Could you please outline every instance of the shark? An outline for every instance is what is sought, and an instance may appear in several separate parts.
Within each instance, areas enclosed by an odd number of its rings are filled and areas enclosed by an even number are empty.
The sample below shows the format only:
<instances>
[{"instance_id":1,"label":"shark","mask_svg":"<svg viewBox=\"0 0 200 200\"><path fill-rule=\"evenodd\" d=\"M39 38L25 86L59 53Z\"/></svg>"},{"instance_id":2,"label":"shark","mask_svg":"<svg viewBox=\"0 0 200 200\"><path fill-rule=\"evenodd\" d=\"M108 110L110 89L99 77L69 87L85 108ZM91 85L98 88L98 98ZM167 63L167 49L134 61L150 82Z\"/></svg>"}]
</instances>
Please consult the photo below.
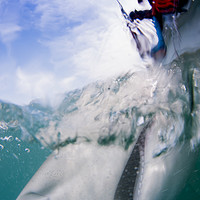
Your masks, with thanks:
<instances>
[{"instance_id":1,"label":"shark","mask_svg":"<svg viewBox=\"0 0 200 200\"><path fill-rule=\"evenodd\" d=\"M116 146L104 147L90 144L71 144L52 153L27 184L16 200L56 200L67 199L76 200L84 199L91 200L95 199L100 200L161 200L159 199L173 200L179 193L183 187L198 155L196 151L192 151L189 142L179 142L166 150L165 148L158 153L155 152L160 142L158 135L159 117L158 119L148 122L139 135L131 150L126 151Z\"/></svg>"},{"instance_id":2,"label":"shark","mask_svg":"<svg viewBox=\"0 0 200 200\"><path fill-rule=\"evenodd\" d=\"M142 131L135 145L124 169L115 192L114 200L147 200L158 200L162 199L167 200L173 200L179 193L183 187L191 171L198 154L197 152L192 150L189 142L179 142L172 147L167 150L164 147L157 155L155 150L160 142L159 139L157 132L156 134L157 129L155 124L160 122L152 122Z\"/></svg>"}]
</instances>

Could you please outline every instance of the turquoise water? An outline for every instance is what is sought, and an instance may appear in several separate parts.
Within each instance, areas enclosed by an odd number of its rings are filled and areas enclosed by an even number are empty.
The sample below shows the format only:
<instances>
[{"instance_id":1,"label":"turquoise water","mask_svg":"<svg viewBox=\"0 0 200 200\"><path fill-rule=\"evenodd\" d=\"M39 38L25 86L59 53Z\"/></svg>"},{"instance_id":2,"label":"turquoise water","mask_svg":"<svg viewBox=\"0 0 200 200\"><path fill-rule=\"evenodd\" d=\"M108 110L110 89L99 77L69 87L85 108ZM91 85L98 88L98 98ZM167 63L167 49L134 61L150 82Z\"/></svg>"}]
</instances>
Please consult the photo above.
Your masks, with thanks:
<instances>
[{"instance_id":1,"label":"turquoise water","mask_svg":"<svg viewBox=\"0 0 200 200\"><path fill-rule=\"evenodd\" d=\"M42 126L36 119L34 123L34 115L30 116L31 115L24 111L22 107L7 103L0 102L0 111L1 109L0 116L0 164L1 171L0 176L1 181L0 184L0 199L7 200L16 199L19 193L34 174L50 153L50 150L43 147L30 135L33 134ZM35 118L39 117L38 113Z\"/></svg>"},{"instance_id":2,"label":"turquoise water","mask_svg":"<svg viewBox=\"0 0 200 200\"><path fill-rule=\"evenodd\" d=\"M0 187L0 198L3 200L12 200L16 199L19 194L19 193L24 187L40 166L44 161L49 153L49 150L43 149L41 149L41 146L37 144L32 144L26 143L22 141L20 142L15 141L17 140L12 140L14 141L3 142L4 148L1 152L1 172L0 176L1 180Z\"/></svg>"}]
</instances>

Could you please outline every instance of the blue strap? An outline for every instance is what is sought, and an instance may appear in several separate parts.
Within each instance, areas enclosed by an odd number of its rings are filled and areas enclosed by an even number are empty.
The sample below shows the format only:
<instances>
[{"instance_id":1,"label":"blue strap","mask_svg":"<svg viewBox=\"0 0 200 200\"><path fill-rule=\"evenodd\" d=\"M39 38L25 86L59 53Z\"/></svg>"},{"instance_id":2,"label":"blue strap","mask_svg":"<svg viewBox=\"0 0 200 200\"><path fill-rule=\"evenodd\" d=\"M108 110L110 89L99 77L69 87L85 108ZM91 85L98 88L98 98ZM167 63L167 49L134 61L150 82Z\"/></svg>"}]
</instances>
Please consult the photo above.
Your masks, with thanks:
<instances>
[{"instance_id":1,"label":"blue strap","mask_svg":"<svg viewBox=\"0 0 200 200\"><path fill-rule=\"evenodd\" d=\"M166 48L166 47L162 33L162 31L159 23L155 16L153 16L153 22L157 33L158 39L158 44L151 50L151 54L153 54L160 50L161 49Z\"/></svg>"}]
</instances>

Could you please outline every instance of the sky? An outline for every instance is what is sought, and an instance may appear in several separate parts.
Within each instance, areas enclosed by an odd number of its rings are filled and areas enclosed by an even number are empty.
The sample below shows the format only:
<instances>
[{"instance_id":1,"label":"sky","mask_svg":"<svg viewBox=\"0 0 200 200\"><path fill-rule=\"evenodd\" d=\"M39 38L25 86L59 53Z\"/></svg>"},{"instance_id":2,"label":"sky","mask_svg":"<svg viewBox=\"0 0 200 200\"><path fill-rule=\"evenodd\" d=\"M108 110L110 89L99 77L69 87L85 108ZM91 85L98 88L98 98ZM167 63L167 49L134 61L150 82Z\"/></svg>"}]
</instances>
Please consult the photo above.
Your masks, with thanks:
<instances>
[{"instance_id":1,"label":"sky","mask_svg":"<svg viewBox=\"0 0 200 200\"><path fill-rule=\"evenodd\" d=\"M112 76L116 74L129 69L140 59L134 43L130 38L130 34L122 17L116 0L13 0L0 0L0 96L0 100L22 105L27 104L33 99L42 98L48 101L55 99L58 95L74 89L82 87L89 83ZM138 6L136 0L122 0L121 2L128 12Z\"/></svg>"}]
</instances>

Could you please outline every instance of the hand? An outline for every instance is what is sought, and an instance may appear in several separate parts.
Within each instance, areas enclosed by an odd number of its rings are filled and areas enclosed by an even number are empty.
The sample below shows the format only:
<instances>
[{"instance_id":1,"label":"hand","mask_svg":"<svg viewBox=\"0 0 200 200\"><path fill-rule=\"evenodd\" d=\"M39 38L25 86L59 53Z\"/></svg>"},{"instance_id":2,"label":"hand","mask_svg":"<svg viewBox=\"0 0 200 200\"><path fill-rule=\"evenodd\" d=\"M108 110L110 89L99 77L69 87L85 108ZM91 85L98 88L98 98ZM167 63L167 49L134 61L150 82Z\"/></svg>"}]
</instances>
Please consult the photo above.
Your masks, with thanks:
<instances>
[{"instance_id":1,"label":"hand","mask_svg":"<svg viewBox=\"0 0 200 200\"><path fill-rule=\"evenodd\" d=\"M137 16L136 11L131 11L129 15L130 19L133 21L138 18L138 14Z\"/></svg>"}]
</instances>

